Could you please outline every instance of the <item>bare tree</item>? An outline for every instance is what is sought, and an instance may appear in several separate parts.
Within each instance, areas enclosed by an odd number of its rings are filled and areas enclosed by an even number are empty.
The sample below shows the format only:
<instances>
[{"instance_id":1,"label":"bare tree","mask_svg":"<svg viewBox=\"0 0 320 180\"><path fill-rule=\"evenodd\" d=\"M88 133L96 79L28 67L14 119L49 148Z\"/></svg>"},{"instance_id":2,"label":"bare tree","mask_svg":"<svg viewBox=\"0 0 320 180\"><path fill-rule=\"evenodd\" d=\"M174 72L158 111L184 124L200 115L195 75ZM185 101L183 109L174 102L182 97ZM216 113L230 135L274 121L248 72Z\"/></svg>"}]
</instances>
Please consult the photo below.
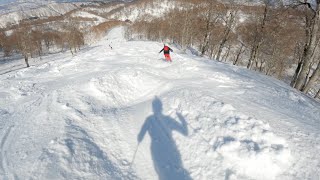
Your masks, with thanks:
<instances>
[{"instance_id":1,"label":"bare tree","mask_svg":"<svg viewBox=\"0 0 320 180\"><path fill-rule=\"evenodd\" d=\"M294 59L297 59L297 67L293 76L292 80L290 84L293 88L294 87L298 76L300 72L302 64L302 52L301 54L303 47L298 41L296 44L296 46L294 50Z\"/></svg>"},{"instance_id":2,"label":"bare tree","mask_svg":"<svg viewBox=\"0 0 320 180\"><path fill-rule=\"evenodd\" d=\"M320 98L320 88L314 97L316 98Z\"/></svg>"},{"instance_id":3,"label":"bare tree","mask_svg":"<svg viewBox=\"0 0 320 180\"><path fill-rule=\"evenodd\" d=\"M226 24L222 39L220 43L218 48L218 52L216 56L216 60L218 60L219 62L221 54L224 47L230 36L230 33L234 25L235 21L235 17L237 13L237 11L233 10L232 10L228 13L230 14L226 17L225 24Z\"/></svg>"},{"instance_id":4,"label":"bare tree","mask_svg":"<svg viewBox=\"0 0 320 180\"><path fill-rule=\"evenodd\" d=\"M71 53L73 54L77 52L84 43L84 36L82 32L77 28L80 27L76 24L74 23L70 23L66 26L66 30L65 37L67 42Z\"/></svg>"},{"instance_id":5,"label":"bare tree","mask_svg":"<svg viewBox=\"0 0 320 180\"><path fill-rule=\"evenodd\" d=\"M299 4L296 6L303 6L308 13L306 13L305 20L305 25L306 41L304 47L304 49L301 61L302 61L301 66L298 66L299 69L295 70L299 72L295 83L293 83L295 88L304 92L307 92L312 85L315 81L308 82L309 79L308 74L310 66L310 65L315 58L316 54L317 55L316 51L320 48L319 43L319 37L320 15L320 0L316 0L314 7L309 1L305 0L303 1L299 1ZM318 75L317 71L316 70L314 75L316 76ZM313 77L316 78L318 77Z\"/></svg>"},{"instance_id":6,"label":"bare tree","mask_svg":"<svg viewBox=\"0 0 320 180\"><path fill-rule=\"evenodd\" d=\"M29 62L29 58L34 51L35 47L34 48L34 43L32 42L32 38L31 34L32 30L31 27L27 26L28 27L22 27L16 30L15 30L13 34L17 49L18 52L21 53L24 58L27 67L30 67Z\"/></svg>"},{"instance_id":7,"label":"bare tree","mask_svg":"<svg viewBox=\"0 0 320 180\"><path fill-rule=\"evenodd\" d=\"M240 42L241 45L240 46L239 50L236 55L235 59L233 61L233 65L237 65L239 60L242 53L244 53L245 49L245 47L244 43Z\"/></svg>"},{"instance_id":8,"label":"bare tree","mask_svg":"<svg viewBox=\"0 0 320 180\"><path fill-rule=\"evenodd\" d=\"M253 67L253 64L257 59L260 48L263 41L263 36L265 25L266 25L267 17L269 9L269 5L270 5L268 0L265 0L263 16L262 19L257 26L253 29L254 31L253 40L250 52L250 56L248 61L247 68L250 69Z\"/></svg>"},{"instance_id":9,"label":"bare tree","mask_svg":"<svg viewBox=\"0 0 320 180\"><path fill-rule=\"evenodd\" d=\"M43 53L42 43L43 37L43 32L39 29L37 30L32 30L30 36L31 34L31 40L35 49L32 51L36 52L40 58Z\"/></svg>"},{"instance_id":10,"label":"bare tree","mask_svg":"<svg viewBox=\"0 0 320 180\"><path fill-rule=\"evenodd\" d=\"M205 26L201 32L203 36L203 38L200 44L200 52L202 57L207 51L209 47L210 37L212 35L211 30L221 15L214 13L215 9L214 10L214 5L215 1L209 0L207 0L206 3L207 8L205 9L203 18Z\"/></svg>"},{"instance_id":11,"label":"bare tree","mask_svg":"<svg viewBox=\"0 0 320 180\"><path fill-rule=\"evenodd\" d=\"M12 36L5 36L3 41L3 45L4 57L8 57L11 56L14 51L14 50L16 47L16 42L15 38L11 35Z\"/></svg>"},{"instance_id":12,"label":"bare tree","mask_svg":"<svg viewBox=\"0 0 320 180\"><path fill-rule=\"evenodd\" d=\"M316 84L320 76L320 61L318 61L318 64L316 68L313 72L309 79L308 80L306 84L303 88L303 92L306 93L309 91L312 86Z\"/></svg>"},{"instance_id":13,"label":"bare tree","mask_svg":"<svg viewBox=\"0 0 320 180\"><path fill-rule=\"evenodd\" d=\"M3 32L0 32L0 49L3 49L4 43L6 36Z\"/></svg>"}]
</instances>

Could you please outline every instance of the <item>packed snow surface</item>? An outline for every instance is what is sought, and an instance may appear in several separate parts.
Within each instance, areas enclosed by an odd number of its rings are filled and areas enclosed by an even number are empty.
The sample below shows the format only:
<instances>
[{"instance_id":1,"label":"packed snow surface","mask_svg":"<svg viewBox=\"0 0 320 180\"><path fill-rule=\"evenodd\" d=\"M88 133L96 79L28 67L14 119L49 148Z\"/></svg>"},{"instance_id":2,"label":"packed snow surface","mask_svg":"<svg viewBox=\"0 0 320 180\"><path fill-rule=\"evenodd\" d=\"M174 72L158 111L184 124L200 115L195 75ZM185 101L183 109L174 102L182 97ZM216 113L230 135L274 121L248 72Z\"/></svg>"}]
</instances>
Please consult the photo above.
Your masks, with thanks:
<instances>
[{"instance_id":1,"label":"packed snow surface","mask_svg":"<svg viewBox=\"0 0 320 180\"><path fill-rule=\"evenodd\" d=\"M99 42L83 49L73 57L69 52L46 56L32 63L33 67L20 69L22 64L14 64L18 70L1 69L0 82L0 173L1 179L224 179L228 180L237 179L307 179L318 180L320 176L320 105L281 82L248 70L183 53L173 46L172 63L164 62L162 54L158 54L162 47L162 43L143 41L126 41L123 37L123 27L118 27L109 32L107 36Z\"/></svg>"}]
</instances>

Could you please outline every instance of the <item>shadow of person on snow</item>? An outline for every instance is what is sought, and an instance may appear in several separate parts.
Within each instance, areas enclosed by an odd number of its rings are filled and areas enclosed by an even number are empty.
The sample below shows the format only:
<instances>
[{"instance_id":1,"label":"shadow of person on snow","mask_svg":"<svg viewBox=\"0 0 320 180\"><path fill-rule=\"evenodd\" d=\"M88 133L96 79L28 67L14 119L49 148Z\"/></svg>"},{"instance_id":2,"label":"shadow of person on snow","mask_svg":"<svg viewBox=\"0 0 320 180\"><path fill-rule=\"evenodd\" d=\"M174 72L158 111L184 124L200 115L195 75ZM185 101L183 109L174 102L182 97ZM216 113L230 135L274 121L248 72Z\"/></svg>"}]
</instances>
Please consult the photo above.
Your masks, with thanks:
<instances>
[{"instance_id":1,"label":"shadow of person on snow","mask_svg":"<svg viewBox=\"0 0 320 180\"><path fill-rule=\"evenodd\" d=\"M140 143L143 139L147 131L151 138L151 149L154 167L158 175L160 180L170 179L181 180L188 180L192 179L186 169L184 169L180 154L178 150L172 135L173 130L177 131L185 136L189 135L188 134L187 123L181 114L177 113L180 123L168 116L165 116L162 112L163 109L161 100L157 97L155 97L152 103L153 111L154 114L148 117L145 121L138 135L138 142Z\"/></svg>"}]
</instances>

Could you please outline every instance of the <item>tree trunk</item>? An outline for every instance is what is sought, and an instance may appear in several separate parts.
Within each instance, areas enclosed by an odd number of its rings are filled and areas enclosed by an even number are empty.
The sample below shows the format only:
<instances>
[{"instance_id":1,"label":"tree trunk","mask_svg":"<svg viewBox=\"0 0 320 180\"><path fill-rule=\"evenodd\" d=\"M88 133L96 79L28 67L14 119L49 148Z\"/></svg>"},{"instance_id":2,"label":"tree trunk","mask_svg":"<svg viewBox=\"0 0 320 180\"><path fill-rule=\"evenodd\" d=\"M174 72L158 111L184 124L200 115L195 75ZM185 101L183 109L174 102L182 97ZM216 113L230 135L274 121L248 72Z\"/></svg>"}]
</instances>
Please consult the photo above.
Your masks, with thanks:
<instances>
[{"instance_id":1,"label":"tree trunk","mask_svg":"<svg viewBox=\"0 0 320 180\"><path fill-rule=\"evenodd\" d=\"M314 53L317 47L319 49L319 45L317 41L318 38L317 35L319 31L320 17L320 12L319 10L320 6L320 2L317 2L317 5L316 10L313 17L309 20L307 16L306 34L307 38L307 42L305 43L304 52L302 58L302 65L301 70L297 78L297 81L295 85L295 88L302 91L304 90L303 86L304 86L307 76L308 70L309 72L309 67L316 54Z\"/></svg>"},{"instance_id":2,"label":"tree trunk","mask_svg":"<svg viewBox=\"0 0 320 180\"><path fill-rule=\"evenodd\" d=\"M205 54L209 48L208 49L211 33L211 31L212 27L217 20L218 18L218 16L214 17L214 18L212 17L213 13L213 6L214 2L210 0L209 2L208 0L209 5L208 3L209 8L206 15L206 26L204 34L203 41L200 45L200 48L201 56L205 55Z\"/></svg>"},{"instance_id":3,"label":"tree trunk","mask_svg":"<svg viewBox=\"0 0 320 180\"><path fill-rule=\"evenodd\" d=\"M263 69L265 61L261 61L260 63L259 70L261 72L263 72Z\"/></svg>"},{"instance_id":4,"label":"tree trunk","mask_svg":"<svg viewBox=\"0 0 320 180\"><path fill-rule=\"evenodd\" d=\"M229 56L231 48L231 45L229 45L227 49L227 51L224 57L223 58L225 62L226 62Z\"/></svg>"},{"instance_id":5,"label":"tree trunk","mask_svg":"<svg viewBox=\"0 0 320 180\"><path fill-rule=\"evenodd\" d=\"M254 62L256 62L257 56L263 39L262 36L266 24L269 5L267 4L266 3L264 9L263 18L261 24L259 27L256 27L255 35L254 40L251 51L249 61L247 67L249 69L251 69Z\"/></svg>"},{"instance_id":6,"label":"tree trunk","mask_svg":"<svg viewBox=\"0 0 320 180\"><path fill-rule=\"evenodd\" d=\"M71 55L74 55L71 45L70 48L69 48L71 53L73 54Z\"/></svg>"},{"instance_id":7,"label":"tree trunk","mask_svg":"<svg viewBox=\"0 0 320 180\"><path fill-rule=\"evenodd\" d=\"M268 68L266 71L266 75L268 75L268 77L272 68Z\"/></svg>"},{"instance_id":8,"label":"tree trunk","mask_svg":"<svg viewBox=\"0 0 320 180\"><path fill-rule=\"evenodd\" d=\"M216 60L219 61L220 59L220 55L221 57L222 50L226 41L227 40L223 40L220 44L218 50L217 57L216 55Z\"/></svg>"},{"instance_id":9,"label":"tree trunk","mask_svg":"<svg viewBox=\"0 0 320 180\"><path fill-rule=\"evenodd\" d=\"M223 38L219 46L218 51L216 58L216 60L218 60L219 61L221 56L222 50L224 47L229 38L230 33L233 25L234 24L234 20L235 12L231 12L230 15L229 19L227 21L226 29L225 29Z\"/></svg>"},{"instance_id":10,"label":"tree trunk","mask_svg":"<svg viewBox=\"0 0 320 180\"><path fill-rule=\"evenodd\" d=\"M247 66L247 69L251 69L253 61L254 47L253 48L252 46L251 51L249 59Z\"/></svg>"},{"instance_id":11,"label":"tree trunk","mask_svg":"<svg viewBox=\"0 0 320 180\"><path fill-rule=\"evenodd\" d=\"M184 21L183 28L181 35L181 44L183 48L188 45L187 39L189 38L189 26L190 18L189 18L190 16L188 11L186 11L185 17Z\"/></svg>"},{"instance_id":12,"label":"tree trunk","mask_svg":"<svg viewBox=\"0 0 320 180\"><path fill-rule=\"evenodd\" d=\"M299 61L297 67L295 71L295 73L292 80L290 84L292 86L290 87L295 87L295 86L297 79L298 76L300 72L302 64L302 60L300 56L299 59Z\"/></svg>"},{"instance_id":13,"label":"tree trunk","mask_svg":"<svg viewBox=\"0 0 320 180\"><path fill-rule=\"evenodd\" d=\"M206 51L207 53L209 42L209 36L211 35L207 34L206 33L204 40L204 41L201 48L201 56L205 55Z\"/></svg>"},{"instance_id":14,"label":"tree trunk","mask_svg":"<svg viewBox=\"0 0 320 180\"><path fill-rule=\"evenodd\" d=\"M233 62L233 65L237 65L238 62L240 58L240 56L243 52L243 49L244 45L242 42L241 45L240 49L237 54L236 58Z\"/></svg>"},{"instance_id":15,"label":"tree trunk","mask_svg":"<svg viewBox=\"0 0 320 180\"><path fill-rule=\"evenodd\" d=\"M201 52L201 56L203 56L207 50L208 49L209 39L210 21L210 17L208 17L206 24L206 26L205 35L204 35L202 44L200 45L201 47L200 46ZM211 14L209 13L210 15L207 16L211 16Z\"/></svg>"},{"instance_id":16,"label":"tree trunk","mask_svg":"<svg viewBox=\"0 0 320 180\"><path fill-rule=\"evenodd\" d=\"M28 66L26 67L30 67L28 60L28 55L25 55L24 57L26 65Z\"/></svg>"},{"instance_id":17,"label":"tree trunk","mask_svg":"<svg viewBox=\"0 0 320 180\"><path fill-rule=\"evenodd\" d=\"M315 98L320 98L320 89L319 89L315 96Z\"/></svg>"},{"instance_id":18,"label":"tree trunk","mask_svg":"<svg viewBox=\"0 0 320 180\"><path fill-rule=\"evenodd\" d=\"M306 93L307 93L312 86L315 85L315 84L320 76L320 62L319 60L317 67L314 71L310 78L309 77L309 81L308 81L303 89L303 92Z\"/></svg>"},{"instance_id":19,"label":"tree trunk","mask_svg":"<svg viewBox=\"0 0 320 180\"><path fill-rule=\"evenodd\" d=\"M215 46L211 45L210 48L210 59L214 59L215 50Z\"/></svg>"},{"instance_id":20,"label":"tree trunk","mask_svg":"<svg viewBox=\"0 0 320 180\"><path fill-rule=\"evenodd\" d=\"M248 69L252 69L253 63L256 62L258 51L260 47L261 46L257 43L255 43L251 50L249 61L247 67Z\"/></svg>"},{"instance_id":21,"label":"tree trunk","mask_svg":"<svg viewBox=\"0 0 320 180\"><path fill-rule=\"evenodd\" d=\"M309 66L308 71L304 79L304 82L301 89L302 92L308 82L310 77L312 76L310 75L312 70L312 68L314 64L312 61Z\"/></svg>"}]
</instances>

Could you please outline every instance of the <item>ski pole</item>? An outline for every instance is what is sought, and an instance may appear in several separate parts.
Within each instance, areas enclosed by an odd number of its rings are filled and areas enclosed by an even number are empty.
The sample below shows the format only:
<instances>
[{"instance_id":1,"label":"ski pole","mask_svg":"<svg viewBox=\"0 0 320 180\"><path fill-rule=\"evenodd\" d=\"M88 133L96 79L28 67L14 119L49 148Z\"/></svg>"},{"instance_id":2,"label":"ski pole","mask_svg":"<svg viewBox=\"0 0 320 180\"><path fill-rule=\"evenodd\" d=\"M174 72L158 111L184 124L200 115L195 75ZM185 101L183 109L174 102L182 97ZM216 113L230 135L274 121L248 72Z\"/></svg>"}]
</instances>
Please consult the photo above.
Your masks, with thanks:
<instances>
[{"instance_id":1,"label":"ski pole","mask_svg":"<svg viewBox=\"0 0 320 180\"><path fill-rule=\"evenodd\" d=\"M137 152L140 144L140 141L137 146L132 160L130 164L130 167L132 167L132 165L135 159L136 155Z\"/></svg>"}]
</instances>

